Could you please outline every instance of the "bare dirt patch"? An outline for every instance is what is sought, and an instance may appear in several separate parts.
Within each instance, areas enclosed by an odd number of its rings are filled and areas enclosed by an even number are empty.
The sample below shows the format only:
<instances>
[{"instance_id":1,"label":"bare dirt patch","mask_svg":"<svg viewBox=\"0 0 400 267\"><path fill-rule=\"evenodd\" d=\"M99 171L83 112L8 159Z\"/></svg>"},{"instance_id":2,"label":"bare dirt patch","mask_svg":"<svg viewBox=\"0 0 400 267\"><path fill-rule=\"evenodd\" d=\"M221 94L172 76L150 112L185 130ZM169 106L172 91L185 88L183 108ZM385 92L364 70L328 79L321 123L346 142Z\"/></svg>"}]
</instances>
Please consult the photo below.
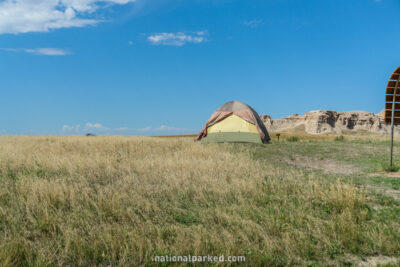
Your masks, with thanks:
<instances>
[{"instance_id":1,"label":"bare dirt patch","mask_svg":"<svg viewBox=\"0 0 400 267\"><path fill-rule=\"evenodd\" d=\"M388 264L395 264L399 261L396 257L392 257L380 255L377 256L367 257L364 260L354 255L346 255L345 257L345 261L355 266L363 267L366 266L370 267Z\"/></svg>"},{"instance_id":2,"label":"bare dirt patch","mask_svg":"<svg viewBox=\"0 0 400 267\"><path fill-rule=\"evenodd\" d=\"M400 190L390 189L392 188L387 188L379 186L368 186L379 193L381 193L389 196L394 198L396 201L400 201ZM368 174L368 176L373 177L382 177L395 178L399 178L400 180L400 172L379 172L375 173L372 173Z\"/></svg>"},{"instance_id":3,"label":"bare dirt patch","mask_svg":"<svg viewBox=\"0 0 400 267\"><path fill-rule=\"evenodd\" d=\"M319 170L325 173L332 174L339 174L348 175L356 173L361 172L361 168L352 164L348 163L340 162L328 159L324 159L313 157L309 157L305 156L295 155L296 156L287 157L282 160L287 163L298 167L310 169Z\"/></svg>"},{"instance_id":4,"label":"bare dirt patch","mask_svg":"<svg viewBox=\"0 0 400 267\"><path fill-rule=\"evenodd\" d=\"M383 177L396 178L400 178L400 172L374 172L376 173L372 173L368 174L368 176L373 177Z\"/></svg>"},{"instance_id":5,"label":"bare dirt patch","mask_svg":"<svg viewBox=\"0 0 400 267\"><path fill-rule=\"evenodd\" d=\"M394 190L394 189L377 186L373 186L369 185L367 187L377 192L391 197L397 201L400 201L400 190Z\"/></svg>"}]
</instances>

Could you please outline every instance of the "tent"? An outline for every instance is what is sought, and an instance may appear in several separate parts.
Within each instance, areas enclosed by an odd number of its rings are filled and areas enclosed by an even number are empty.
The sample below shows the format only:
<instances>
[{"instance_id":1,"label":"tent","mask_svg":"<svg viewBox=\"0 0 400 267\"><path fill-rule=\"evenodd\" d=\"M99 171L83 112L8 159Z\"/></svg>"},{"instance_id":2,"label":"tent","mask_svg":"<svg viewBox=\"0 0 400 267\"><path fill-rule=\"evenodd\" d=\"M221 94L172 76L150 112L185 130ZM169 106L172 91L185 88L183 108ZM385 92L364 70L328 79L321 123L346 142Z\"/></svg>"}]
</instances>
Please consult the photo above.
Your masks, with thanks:
<instances>
[{"instance_id":1,"label":"tent","mask_svg":"<svg viewBox=\"0 0 400 267\"><path fill-rule=\"evenodd\" d=\"M270 141L270 137L264 124L256 111L246 104L239 101L231 101L226 103L216 110L211 116L201 131L197 139L203 142L237 142L260 143L267 143Z\"/></svg>"}]
</instances>

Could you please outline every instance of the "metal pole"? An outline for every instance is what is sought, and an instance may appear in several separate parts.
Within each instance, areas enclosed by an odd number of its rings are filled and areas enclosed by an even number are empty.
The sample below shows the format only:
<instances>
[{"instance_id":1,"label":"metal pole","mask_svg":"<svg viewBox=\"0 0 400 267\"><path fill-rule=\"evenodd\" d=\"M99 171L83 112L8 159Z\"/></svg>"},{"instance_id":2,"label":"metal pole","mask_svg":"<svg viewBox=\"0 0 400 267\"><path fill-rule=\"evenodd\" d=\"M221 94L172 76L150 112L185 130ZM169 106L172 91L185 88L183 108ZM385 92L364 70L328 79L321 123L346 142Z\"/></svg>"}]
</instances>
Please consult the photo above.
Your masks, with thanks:
<instances>
[{"instance_id":1,"label":"metal pole","mask_svg":"<svg viewBox=\"0 0 400 267\"><path fill-rule=\"evenodd\" d=\"M400 77L400 75L399 75L396 81L396 82L393 95L392 111L391 118L391 136L390 153L390 167L393 167L393 152L394 134L394 123L395 107L396 97L398 85Z\"/></svg>"},{"instance_id":2,"label":"metal pole","mask_svg":"<svg viewBox=\"0 0 400 267\"><path fill-rule=\"evenodd\" d=\"M392 113L391 128L391 136L390 153L390 166L392 169L393 165L393 147L394 131L394 113L392 109Z\"/></svg>"}]
</instances>

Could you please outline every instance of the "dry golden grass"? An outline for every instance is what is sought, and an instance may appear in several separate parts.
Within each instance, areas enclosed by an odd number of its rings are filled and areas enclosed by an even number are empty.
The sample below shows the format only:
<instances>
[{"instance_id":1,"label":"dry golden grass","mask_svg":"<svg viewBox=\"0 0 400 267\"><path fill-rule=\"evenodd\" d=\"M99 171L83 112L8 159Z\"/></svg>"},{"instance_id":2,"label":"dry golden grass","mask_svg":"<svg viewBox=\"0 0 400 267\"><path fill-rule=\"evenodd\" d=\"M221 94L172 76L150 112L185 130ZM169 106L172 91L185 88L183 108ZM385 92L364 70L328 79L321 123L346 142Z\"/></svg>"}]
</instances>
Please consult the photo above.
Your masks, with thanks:
<instances>
[{"instance_id":1,"label":"dry golden grass","mask_svg":"<svg viewBox=\"0 0 400 267\"><path fill-rule=\"evenodd\" d=\"M393 220L383 224L372 219L365 191L337 179L332 183L319 174L289 167L283 168L267 162L252 159L252 147L197 143L189 138L101 137L0 137L0 266L41 265L153 265L152 257L156 255L245 255L250 265L285 265L336 262L337 256L346 253L365 255L377 253L396 255L400 248L398 239L399 223Z\"/></svg>"},{"instance_id":2,"label":"dry golden grass","mask_svg":"<svg viewBox=\"0 0 400 267\"><path fill-rule=\"evenodd\" d=\"M188 138L197 139L195 138L199 135L197 134L185 134L183 135L167 135L159 136L155 136L153 137L162 138Z\"/></svg>"}]
</instances>

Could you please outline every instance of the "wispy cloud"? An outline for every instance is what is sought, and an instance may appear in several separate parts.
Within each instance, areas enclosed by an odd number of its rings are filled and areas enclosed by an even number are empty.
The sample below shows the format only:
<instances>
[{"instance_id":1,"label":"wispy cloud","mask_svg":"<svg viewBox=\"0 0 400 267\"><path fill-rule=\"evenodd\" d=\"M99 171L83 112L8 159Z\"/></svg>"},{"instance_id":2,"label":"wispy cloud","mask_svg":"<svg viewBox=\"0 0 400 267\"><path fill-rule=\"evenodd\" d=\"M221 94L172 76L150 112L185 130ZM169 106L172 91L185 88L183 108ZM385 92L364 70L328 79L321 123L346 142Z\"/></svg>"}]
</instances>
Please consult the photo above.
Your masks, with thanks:
<instances>
[{"instance_id":1,"label":"wispy cloud","mask_svg":"<svg viewBox=\"0 0 400 267\"><path fill-rule=\"evenodd\" d=\"M107 127L106 127L99 123L86 123L84 130L85 131L106 131L111 130Z\"/></svg>"},{"instance_id":2,"label":"wispy cloud","mask_svg":"<svg viewBox=\"0 0 400 267\"><path fill-rule=\"evenodd\" d=\"M182 128L164 125L157 127L148 126L143 128L131 128L127 127L111 128L105 126L99 123L86 123L82 128L80 124L76 125L64 125L61 132L64 134L86 134L88 133L103 134L151 134L163 132L168 133L192 133L197 131L194 129Z\"/></svg>"},{"instance_id":3,"label":"wispy cloud","mask_svg":"<svg viewBox=\"0 0 400 267\"><path fill-rule=\"evenodd\" d=\"M63 125L62 130L61 132L65 134L74 134L95 133L110 133L114 131L116 132L120 132L128 128L122 128L111 129L102 125L103 124L97 123L86 123L82 128L80 124L74 125Z\"/></svg>"},{"instance_id":4,"label":"wispy cloud","mask_svg":"<svg viewBox=\"0 0 400 267\"><path fill-rule=\"evenodd\" d=\"M183 128L179 128L171 126L162 125L154 130L159 131L173 131L171 132L176 131L187 131L191 129Z\"/></svg>"},{"instance_id":5,"label":"wispy cloud","mask_svg":"<svg viewBox=\"0 0 400 267\"><path fill-rule=\"evenodd\" d=\"M81 127L80 125L71 126L67 125L63 125L62 130L63 133L71 132L76 133L80 131Z\"/></svg>"},{"instance_id":6,"label":"wispy cloud","mask_svg":"<svg viewBox=\"0 0 400 267\"><path fill-rule=\"evenodd\" d=\"M37 48L33 49L29 48L1 48L1 50L18 53L21 52L39 55L54 56L61 56L68 55L71 53L66 50L57 48Z\"/></svg>"},{"instance_id":7,"label":"wispy cloud","mask_svg":"<svg viewBox=\"0 0 400 267\"><path fill-rule=\"evenodd\" d=\"M263 24L263 20L259 19L255 19L248 21L244 21L243 24L249 27L255 28L259 26L262 22Z\"/></svg>"},{"instance_id":8,"label":"wispy cloud","mask_svg":"<svg viewBox=\"0 0 400 267\"><path fill-rule=\"evenodd\" d=\"M99 123L86 123L84 127L80 127L82 126L80 124L76 125L63 125L62 130L63 133L80 133L93 131L98 132L103 132L111 130L113 130L106 127ZM120 130L123 128L118 128L114 130L122 131Z\"/></svg>"},{"instance_id":9,"label":"wispy cloud","mask_svg":"<svg viewBox=\"0 0 400 267\"><path fill-rule=\"evenodd\" d=\"M129 130L129 128L125 127L122 127L114 129L115 132L123 132Z\"/></svg>"},{"instance_id":10,"label":"wispy cloud","mask_svg":"<svg viewBox=\"0 0 400 267\"><path fill-rule=\"evenodd\" d=\"M153 128L151 126L147 126L147 127L137 129L137 131L142 132L148 132L152 130Z\"/></svg>"},{"instance_id":11,"label":"wispy cloud","mask_svg":"<svg viewBox=\"0 0 400 267\"><path fill-rule=\"evenodd\" d=\"M196 32L192 32L184 33L186 32L166 33L167 32L162 33L158 33L148 36L148 41L153 44L156 45L182 46L188 43L201 43L205 41L206 41L206 36L208 32L206 31L200 31Z\"/></svg>"},{"instance_id":12,"label":"wispy cloud","mask_svg":"<svg viewBox=\"0 0 400 267\"><path fill-rule=\"evenodd\" d=\"M173 126L162 125L158 127L154 127L148 126L144 128L136 129L137 131L142 132L180 132L191 131L195 131L194 129L184 128L173 127Z\"/></svg>"},{"instance_id":13,"label":"wispy cloud","mask_svg":"<svg viewBox=\"0 0 400 267\"><path fill-rule=\"evenodd\" d=\"M13 34L32 32L46 32L53 29L76 27L82 27L90 25L94 25L102 21L94 18L95 12L101 8L106 8L114 4L123 5L136 0L4 0L0 2L0 34L8 33Z\"/></svg>"}]
</instances>

